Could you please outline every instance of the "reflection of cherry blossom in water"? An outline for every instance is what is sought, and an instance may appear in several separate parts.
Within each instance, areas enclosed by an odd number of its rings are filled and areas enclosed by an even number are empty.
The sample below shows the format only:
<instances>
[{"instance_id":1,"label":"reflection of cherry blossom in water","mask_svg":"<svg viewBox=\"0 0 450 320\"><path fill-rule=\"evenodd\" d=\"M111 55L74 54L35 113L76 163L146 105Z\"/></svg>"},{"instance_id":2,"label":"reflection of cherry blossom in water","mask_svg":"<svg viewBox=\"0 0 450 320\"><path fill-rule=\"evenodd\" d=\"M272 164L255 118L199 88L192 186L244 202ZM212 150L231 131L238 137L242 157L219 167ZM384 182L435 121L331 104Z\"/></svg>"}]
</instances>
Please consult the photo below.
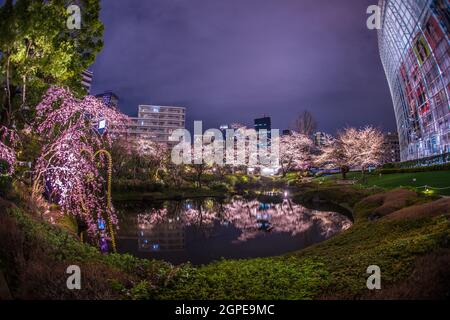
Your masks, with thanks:
<instances>
[{"instance_id":1,"label":"reflection of cherry blossom in water","mask_svg":"<svg viewBox=\"0 0 450 320\"><path fill-rule=\"evenodd\" d=\"M203 228L212 228L216 221L223 225L232 225L242 232L234 242L237 243L249 240L267 232L278 233L288 233L295 236L304 232L315 226L322 236L328 238L343 230L347 230L351 225L350 220L340 214L333 212L325 212L309 209L293 203L287 199L278 204L262 203L256 200L250 201L236 199L230 203L222 205L211 205L186 203L176 212L169 212L168 208L160 209L153 209L148 212L138 215L138 228L149 230L161 224L175 222L187 226L199 226Z\"/></svg>"},{"instance_id":2,"label":"reflection of cherry blossom in water","mask_svg":"<svg viewBox=\"0 0 450 320\"><path fill-rule=\"evenodd\" d=\"M161 209L152 209L148 212L143 213L138 215L137 220L138 218L138 225L139 229L151 229L158 224L166 222L167 214L168 210L165 208Z\"/></svg>"},{"instance_id":3,"label":"reflection of cherry blossom in water","mask_svg":"<svg viewBox=\"0 0 450 320\"><path fill-rule=\"evenodd\" d=\"M302 233L306 231L317 224L322 235L328 238L340 231L348 229L351 225L350 221L341 215L333 212L323 212L307 209L305 207L294 204L289 200L285 199L281 204L262 204L257 201L252 201L248 202L242 201L236 201L226 207L227 218L233 225L242 230L242 234L239 236L238 241L244 241L257 237L261 232L261 222L268 222L271 227L270 232L289 233L293 236Z\"/></svg>"}]
</instances>

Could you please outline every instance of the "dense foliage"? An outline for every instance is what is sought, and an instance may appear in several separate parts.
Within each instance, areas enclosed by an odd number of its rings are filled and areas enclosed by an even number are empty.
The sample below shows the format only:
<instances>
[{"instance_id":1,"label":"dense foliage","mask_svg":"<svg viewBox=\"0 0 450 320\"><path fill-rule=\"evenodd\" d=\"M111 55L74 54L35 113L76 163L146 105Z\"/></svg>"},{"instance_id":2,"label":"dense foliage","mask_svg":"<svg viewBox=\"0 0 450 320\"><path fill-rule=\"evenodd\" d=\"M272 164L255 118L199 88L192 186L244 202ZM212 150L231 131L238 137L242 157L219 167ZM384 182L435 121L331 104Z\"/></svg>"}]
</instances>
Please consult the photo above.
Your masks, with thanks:
<instances>
[{"instance_id":1,"label":"dense foliage","mask_svg":"<svg viewBox=\"0 0 450 320\"><path fill-rule=\"evenodd\" d=\"M96 55L102 48L103 26L99 19L100 4L99 0L82 0L77 2L81 5L82 23L81 30L71 30L65 25L70 15L67 11L67 1L61 0L46 1L42 0L6 0L4 4L0 9L0 84L5 90L0 90L0 123L11 129L13 125L20 130L26 123L30 123L34 117L35 107L43 94L51 84L68 86L79 95L86 94L81 84L81 72L90 66L94 61Z\"/></svg>"}]
</instances>

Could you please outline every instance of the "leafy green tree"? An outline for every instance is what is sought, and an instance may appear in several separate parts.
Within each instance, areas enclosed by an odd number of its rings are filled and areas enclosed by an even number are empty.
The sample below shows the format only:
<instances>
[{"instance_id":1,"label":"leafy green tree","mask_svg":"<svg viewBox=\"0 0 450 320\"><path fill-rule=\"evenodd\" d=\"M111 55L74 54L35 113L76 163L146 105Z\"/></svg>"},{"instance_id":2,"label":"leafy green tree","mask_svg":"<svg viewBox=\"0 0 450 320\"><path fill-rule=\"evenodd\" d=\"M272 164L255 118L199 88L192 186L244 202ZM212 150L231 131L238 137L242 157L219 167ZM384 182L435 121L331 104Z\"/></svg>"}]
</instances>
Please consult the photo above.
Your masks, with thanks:
<instances>
[{"instance_id":1,"label":"leafy green tree","mask_svg":"<svg viewBox=\"0 0 450 320\"><path fill-rule=\"evenodd\" d=\"M76 1L58 0L6 0L0 11L0 123L8 127L15 127L19 129L33 118L35 107L42 95L50 85L67 86L75 93L80 96L86 93L81 84L81 72L92 64L97 54L102 48L103 25L99 19L100 5L99 0L80 0ZM68 6L73 3L79 5L81 9L81 30L71 30L66 26L70 15L67 11Z\"/></svg>"}]
</instances>

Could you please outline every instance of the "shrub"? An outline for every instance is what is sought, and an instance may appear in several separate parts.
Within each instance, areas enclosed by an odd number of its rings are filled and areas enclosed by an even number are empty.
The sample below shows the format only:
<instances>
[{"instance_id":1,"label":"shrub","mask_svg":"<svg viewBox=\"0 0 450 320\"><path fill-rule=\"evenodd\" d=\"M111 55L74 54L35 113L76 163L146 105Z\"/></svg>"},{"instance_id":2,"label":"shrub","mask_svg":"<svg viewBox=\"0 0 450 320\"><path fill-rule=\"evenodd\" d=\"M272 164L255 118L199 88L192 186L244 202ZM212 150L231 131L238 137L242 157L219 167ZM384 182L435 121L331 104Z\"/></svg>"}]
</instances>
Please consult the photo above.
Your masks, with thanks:
<instances>
[{"instance_id":1,"label":"shrub","mask_svg":"<svg viewBox=\"0 0 450 320\"><path fill-rule=\"evenodd\" d=\"M7 161L3 159L0 159L0 174L7 174L9 171L10 166L9 165Z\"/></svg>"},{"instance_id":2,"label":"shrub","mask_svg":"<svg viewBox=\"0 0 450 320\"><path fill-rule=\"evenodd\" d=\"M0 175L0 196L6 196L8 192L12 189L12 177L4 175Z\"/></svg>"},{"instance_id":3,"label":"shrub","mask_svg":"<svg viewBox=\"0 0 450 320\"><path fill-rule=\"evenodd\" d=\"M393 169L398 168L396 169L404 168L429 167L445 163L449 164L450 162L450 153L449 153L444 154L421 159L402 162L394 163L388 163L384 164L382 168L385 169Z\"/></svg>"},{"instance_id":4,"label":"shrub","mask_svg":"<svg viewBox=\"0 0 450 320\"><path fill-rule=\"evenodd\" d=\"M229 191L229 187L226 183L222 182L218 182L220 183L215 183L210 187L212 191L221 192L225 193Z\"/></svg>"}]
</instances>

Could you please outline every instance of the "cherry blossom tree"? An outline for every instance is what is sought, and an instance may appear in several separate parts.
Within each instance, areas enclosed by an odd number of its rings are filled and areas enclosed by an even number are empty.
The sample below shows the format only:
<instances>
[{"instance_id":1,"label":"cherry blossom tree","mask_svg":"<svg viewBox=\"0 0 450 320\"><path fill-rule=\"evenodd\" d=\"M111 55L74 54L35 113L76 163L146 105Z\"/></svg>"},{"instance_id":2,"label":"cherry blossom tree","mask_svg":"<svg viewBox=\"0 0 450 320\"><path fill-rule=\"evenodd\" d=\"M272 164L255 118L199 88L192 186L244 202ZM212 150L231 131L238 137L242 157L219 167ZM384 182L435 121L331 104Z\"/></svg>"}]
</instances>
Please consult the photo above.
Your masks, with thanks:
<instances>
[{"instance_id":1,"label":"cherry blossom tree","mask_svg":"<svg viewBox=\"0 0 450 320\"><path fill-rule=\"evenodd\" d=\"M316 163L323 166L332 166L340 168L344 179L350 167L355 167L361 169L364 175L365 170L370 166L375 166L381 163L383 155L383 145L384 139L383 134L377 129L369 126L359 130L354 128L347 128L342 132L338 136L335 140L327 138L324 145L321 149L321 153L316 159Z\"/></svg>"},{"instance_id":2,"label":"cherry blossom tree","mask_svg":"<svg viewBox=\"0 0 450 320\"><path fill-rule=\"evenodd\" d=\"M97 220L103 218L105 211L112 225L118 223L112 207L107 202L104 186L105 180L96 160L104 160L100 154L100 159L93 158L97 151L111 146L112 139L107 130L103 135L93 129L100 122L106 122L109 127L119 127L124 125L127 117L110 108L91 95L78 100L67 88L51 87L44 96L41 102L37 107L36 119L34 125L36 131L43 140L43 146L41 154L37 160L34 171L33 195L37 196L44 192L50 200L56 202L63 211L76 217L87 224L89 233L93 236L98 234Z\"/></svg>"},{"instance_id":3,"label":"cherry blossom tree","mask_svg":"<svg viewBox=\"0 0 450 320\"><path fill-rule=\"evenodd\" d=\"M203 144L198 146L193 145L191 146L192 160L192 164L189 166L194 173L194 179L198 188L202 188L203 177L207 172L214 164L212 156L213 152L213 149Z\"/></svg>"},{"instance_id":4,"label":"cherry blossom tree","mask_svg":"<svg viewBox=\"0 0 450 320\"><path fill-rule=\"evenodd\" d=\"M8 174L12 174L14 172L14 168L16 161L16 153L14 148L17 144L18 138L17 140L17 135L14 130L11 130L3 126L0 126L0 160L4 160L7 163L8 167L6 171Z\"/></svg>"},{"instance_id":5,"label":"cherry blossom tree","mask_svg":"<svg viewBox=\"0 0 450 320\"><path fill-rule=\"evenodd\" d=\"M147 139L139 139L134 141L133 145L135 150L140 158L144 159L145 163L148 167L151 173L151 177L156 180L160 179L159 178L159 172L165 169L167 165L169 158L168 149L167 145L160 143L155 142Z\"/></svg>"},{"instance_id":6,"label":"cherry blossom tree","mask_svg":"<svg viewBox=\"0 0 450 320\"><path fill-rule=\"evenodd\" d=\"M293 132L291 135L285 135L279 138L280 139L279 148L279 161L282 171L283 177L287 173L292 170L305 170L311 165L312 161L312 154L313 144L312 140L303 134Z\"/></svg>"},{"instance_id":7,"label":"cherry blossom tree","mask_svg":"<svg viewBox=\"0 0 450 320\"><path fill-rule=\"evenodd\" d=\"M345 153L349 160L350 165L361 169L363 173L371 166L378 166L382 161L384 151L383 147L384 137L381 131L372 127L368 126L363 129L359 130L352 128L347 129L339 137Z\"/></svg>"},{"instance_id":8,"label":"cherry blossom tree","mask_svg":"<svg viewBox=\"0 0 450 320\"><path fill-rule=\"evenodd\" d=\"M315 164L324 168L339 168L341 171L343 179L346 179L346 175L349 170L349 159L347 158L343 148L342 147L339 139L335 139L330 136L326 136L323 143L320 148L320 153L315 157L314 162Z\"/></svg>"}]
</instances>

